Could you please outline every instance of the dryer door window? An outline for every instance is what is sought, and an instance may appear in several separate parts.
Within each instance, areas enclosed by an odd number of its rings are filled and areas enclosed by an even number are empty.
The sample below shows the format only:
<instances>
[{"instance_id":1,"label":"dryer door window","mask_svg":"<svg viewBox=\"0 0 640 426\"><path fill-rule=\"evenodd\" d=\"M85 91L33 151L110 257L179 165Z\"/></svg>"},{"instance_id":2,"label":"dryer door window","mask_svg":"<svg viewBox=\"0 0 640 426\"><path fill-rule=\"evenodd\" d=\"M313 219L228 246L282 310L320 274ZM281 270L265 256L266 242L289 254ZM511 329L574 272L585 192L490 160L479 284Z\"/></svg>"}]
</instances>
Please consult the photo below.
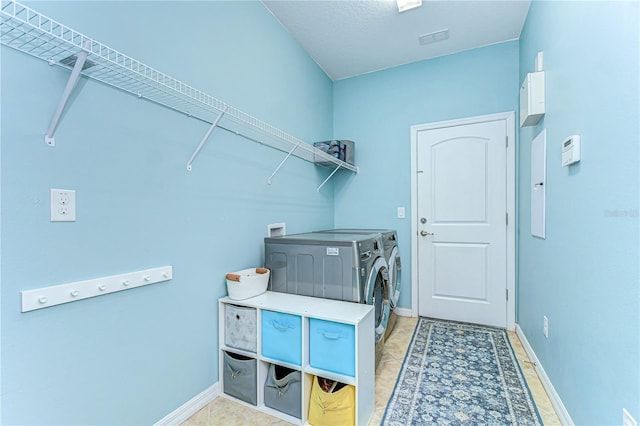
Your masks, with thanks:
<instances>
[{"instance_id":1,"label":"dryer door window","mask_svg":"<svg viewBox=\"0 0 640 426\"><path fill-rule=\"evenodd\" d=\"M375 342L378 343L384 335L389 317L390 311L389 288L389 277L387 264L384 258L378 258L374 263L367 280L365 296L365 303L374 305L375 337Z\"/></svg>"}]
</instances>

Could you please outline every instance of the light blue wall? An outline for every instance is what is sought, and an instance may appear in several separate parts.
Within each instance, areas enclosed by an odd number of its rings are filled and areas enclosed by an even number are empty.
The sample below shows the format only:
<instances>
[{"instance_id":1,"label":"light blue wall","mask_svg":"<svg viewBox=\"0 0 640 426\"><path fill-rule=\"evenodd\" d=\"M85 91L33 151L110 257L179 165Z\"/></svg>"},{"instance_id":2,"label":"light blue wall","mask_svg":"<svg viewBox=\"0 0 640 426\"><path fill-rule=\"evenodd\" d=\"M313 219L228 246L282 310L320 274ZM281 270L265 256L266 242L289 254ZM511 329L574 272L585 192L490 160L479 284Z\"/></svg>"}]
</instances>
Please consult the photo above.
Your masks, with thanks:
<instances>
[{"instance_id":1,"label":"light blue wall","mask_svg":"<svg viewBox=\"0 0 640 426\"><path fill-rule=\"evenodd\" d=\"M543 51L546 76L546 115L537 126L523 128L520 133L520 167L519 322L573 420L577 424L621 424L623 406L636 418L640 419L639 368L639 229L638 225L639 193L639 53L638 2L557 2L533 1L520 41L520 81L533 70L536 51ZM543 128L547 129L547 192L546 241L530 236L530 142ZM579 164L566 168L561 168L561 141L572 133L581 135L582 158ZM542 332L543 314L549 318L549 338L545 339Z\"/></svg>"},{"instance_id":2,"label":"light blue wall","mask_svg":"<svg viewBox=\"0 0 640 426\"><path fill-rule=\"evenodd\" d=\"M334 138L356 140L356 162L362 171L357 175L339 175L335 181L335 222L337 227L372 227L398 229L403 272L403 288L399 305L405 308L411 308L410 272L411 268L411 225L410 126L452 119L517 110L518 104L518 41L513 41L334 82ZM399 205L406 207L406 219L396 219L396 209Z\"/></svg>"},{"instance_id":3,"label":"light blue wall","mask_svg":"<svg viewBox=\"0 0 640 426\"><path fill-rule=\"evenodd\" d=\"M70 72L2 46L1 194L2 424L152 424L218 380L217 299L226 293L224 273L262 264L262 242L268 223L285 221L289 232L307 231L310 223L325 228L333 226L333 183L319 194L314 191L328 173L298 159L290 159L270 187L265 180L285 155L217 129L194 163L193 173L186 172L186 162L207 130L208 125L93 81L82 81L58 129L55 148L46 147L42 139ZM31 2L32 7L104 43L236 106L306 141L329 139L332 134L332 83L259 2ZM173 265L172 281L27 313L20 313L20 291L164 265ZM77 190L77 223L53 223L49 220L49 188Z\"/></svg>"},{"instance_id":4,"label":"light blue wall","mask_svg":"<svg viewBox=\"0 0 640 426\"><path fill-rule=\"evenodd\" d=\"M622 406L639 419L638 322L638 144L638 2L534 2L520 41L509 42L332 83L258 2L33 2L37 9L103 42L308 141L337 137L356 140L359 175L340 171L319 196L314 190L327 173L293 158L268 187L265 182L283 154L217 130L188 173L184 165L209 126L91 81L83 81L57 132L57 147L45 147L42 139L69 72L1 47L1 267L2 423L149 424L217 381L217 298L225 294L224 273L261 263L266 223L286 221L289 233L336 226L397 228L405 273L401 307L410 307L410 125L518 109L518 84L533 67L534 53L544 49L547 78L547 115L537 127L521 129L518 158L519 228L518 320L576 424L619 424ZM169 264L175 268L173 281L24 314L19 313L19 291ZM545 126L548 135L547 240L529 236L529 142ZM78 222L49 223L48 201L50 187L78 190ZM575 132L583 137L583 161L570 169L560 167L559 140ZM550 317L550 338L542 337L542 314ZM407 219L395 219L397 206L407 207Z\"/></svg>"}]
</instances>

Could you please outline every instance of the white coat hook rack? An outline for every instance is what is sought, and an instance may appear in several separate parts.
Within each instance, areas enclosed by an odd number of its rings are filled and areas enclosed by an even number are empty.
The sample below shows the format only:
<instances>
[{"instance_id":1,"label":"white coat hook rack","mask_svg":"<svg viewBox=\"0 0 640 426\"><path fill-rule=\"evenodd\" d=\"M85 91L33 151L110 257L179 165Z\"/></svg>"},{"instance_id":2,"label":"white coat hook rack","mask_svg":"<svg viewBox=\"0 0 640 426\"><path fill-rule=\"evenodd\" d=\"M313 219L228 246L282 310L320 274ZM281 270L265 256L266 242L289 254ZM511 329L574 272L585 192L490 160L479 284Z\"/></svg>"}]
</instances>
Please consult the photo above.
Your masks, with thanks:
<instances>
[{"instance_id":1,"label":"white coat hook rack","mask_svg":"<svg viewBox=\"0 0 640 426\"><path fill-rule=\"evenodd\" d=\"M341 165L338 165L333 171L320 185L317 189L317 190L315 191L320 192L321 188L331 179L336 172L340 169Z\"/></svg>"},{"instance_id":2,"label":"white coat hook rack","mask_svg":"<svg viewBox=\"0 0 640 426\"><path fill-rule=\"evenodd\" d=\"M271 175L267 180L267 182L270 186L272 183L272 179L278 172L284 164L294 152L299 145L299 143L297 143L288 153L285 157L280 163Z\"/></svg>"},{"instance_id":3,"label":"white coat hook rack","mask_svg":"<svg viewBox=\"0 0 640 426\"><path fill-rule=\"evenodd\" d=\"M85 67L86 61L91 48L92 40L86 39L82 47L82 51L75 57L71 56L66 59L71 60L75 59L75 63L59 104L55 112L45 136L45 143L50 146L55 146L55 140L54 135L64 109L72 92L78 81L81 72Z\"/></svg>"},{"instance_id":4,"label":"white coat hook rack","mask_svg":"<svg viewBox=\"0 0 640 426\"><path fill-rule=\"evenodd\" d=\"M103 295L152 284L168 281L172 279L172 266L161 267L80 281L23 291L21 291L22 301L22 312L26 312Z\"/></svg>"},{"instance_id":5,"label":"white coat hook rack","mask_svg":"<svg viewBox=\"0 0 640 426\"><path fill-rule=\"evenodd\" d=\"M228 109L226 105L223 110L214 121L209 129L192 155L187 164L187 170L192 172L192 164L195 159L213 131L218 125L220 121Z\"/></svg>"}]
</instances>

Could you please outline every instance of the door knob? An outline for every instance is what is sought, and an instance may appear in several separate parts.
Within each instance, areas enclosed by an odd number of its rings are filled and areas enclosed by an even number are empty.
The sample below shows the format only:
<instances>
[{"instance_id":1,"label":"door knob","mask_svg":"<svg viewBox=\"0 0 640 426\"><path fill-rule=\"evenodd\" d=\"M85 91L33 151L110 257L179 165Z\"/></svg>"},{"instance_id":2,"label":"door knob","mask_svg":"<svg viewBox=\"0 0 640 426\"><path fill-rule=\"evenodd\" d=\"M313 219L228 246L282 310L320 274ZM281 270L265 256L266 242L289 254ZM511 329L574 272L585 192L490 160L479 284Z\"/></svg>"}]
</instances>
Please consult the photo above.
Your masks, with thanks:
<instances>
[{"instance_id":1,"label":"door knob","mask_svg":"<svg viewBox=\"0 0 640 426\"><path fill-rule=\"evenodd\" d=\"M420 233L421 237L422 236L434 235L434 233L432 233L422 230Z\"/></svg>"}]
</instances>

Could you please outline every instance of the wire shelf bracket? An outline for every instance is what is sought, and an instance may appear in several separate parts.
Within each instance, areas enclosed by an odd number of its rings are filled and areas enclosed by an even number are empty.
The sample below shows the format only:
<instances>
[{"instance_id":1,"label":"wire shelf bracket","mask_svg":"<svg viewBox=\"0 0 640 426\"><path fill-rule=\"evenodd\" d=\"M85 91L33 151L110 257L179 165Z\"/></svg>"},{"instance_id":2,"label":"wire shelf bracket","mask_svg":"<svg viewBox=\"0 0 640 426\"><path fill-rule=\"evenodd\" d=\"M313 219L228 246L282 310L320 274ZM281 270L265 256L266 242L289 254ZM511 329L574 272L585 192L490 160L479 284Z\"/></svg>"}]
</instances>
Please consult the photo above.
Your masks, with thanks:
<instances>
[{"instance_id":1,"label":"wire shelf bracket","mask_svg":"<svg viewBox=\"0 0 640 426\"><path fill-rule=\"evenodd\" d=\"M226 111L226 106L224 109L218 116L214 121L211 126L190 158L187 164L187 170L192 172L192 164L195 159L206 142L219 123Z\"/></svg>"},{"instance_id":2,"label":"wire shelf bracket","mask_svg":"<svg viewBox=\"0 0 640 426\"><path fill-rule=\"evenodd\" d=\"M345 169L357 173L358 167L340 160L307 143L216 98L155 69L80 33L14 0L0 0L0 44L17 50L43 60L50 64L72 69L71 75L45 137L46 145L55 146L54 134L70 95L82 75L212 125L187 164L187 171L213 131L218 127L255 142L288 153L286 157L268 181L272 179L289 157L294 156L306 161L334 169L329 178L338 170ZM326 183L327 179L318 189Z\"/></svg>"},{"instance_id":3,"label":"wire shelf bracket","mask_svg":"<svg viewBox=\"0 0 640 426\"><path fill-rule=\"evenodd\" d=\"M319 186L316 190L318 192L320 192L321 189L333 176L341 167L341 165L338 165L333 171Z\"/></svg>"},{"instance_id":4,"label":"wire shelf bracket","mask_svg":"<svg viewBox=\"0 0 640 426\"><path fill-rule=\"evenodd\" d=\"M80 76L81 71L85 65L91 45L91 40L86 40L81 51L77 56L75 63L59 104L55 112L45 136L45 143L49 146L55 146L55 140L54 135L64 109L72 92L76 85Z\"/></svg>"},{"instance_id":5,"label":"wire shelf bracket","mask_svg":"<svg viewBox=\"0 0 640 426\"><path fill-rule=\"evenodd\" d=\"M287 154L283 160L282 160L274 171L268 179L267 178L267 182L270 186L272 183L272 179L278 172L284 164L299 146L299 144L296 144Z\"/></svg>"}]
</instances>

